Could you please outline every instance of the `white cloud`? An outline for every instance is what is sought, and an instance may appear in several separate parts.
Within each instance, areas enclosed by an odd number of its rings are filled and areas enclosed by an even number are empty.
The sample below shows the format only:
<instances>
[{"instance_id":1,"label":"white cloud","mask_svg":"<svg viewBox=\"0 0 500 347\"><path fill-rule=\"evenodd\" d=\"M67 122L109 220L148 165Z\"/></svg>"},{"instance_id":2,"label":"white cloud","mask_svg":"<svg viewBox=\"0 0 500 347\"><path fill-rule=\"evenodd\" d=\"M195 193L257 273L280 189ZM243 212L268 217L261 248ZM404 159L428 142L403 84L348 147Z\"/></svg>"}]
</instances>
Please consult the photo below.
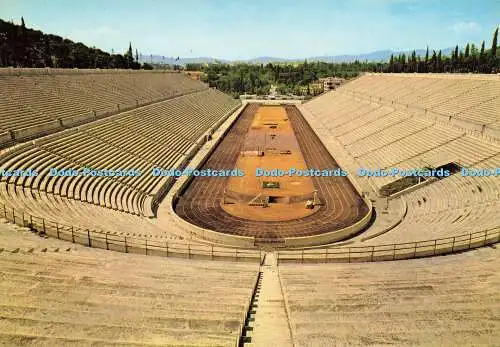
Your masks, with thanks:
<instances>
[{"instance_id":1,"label":"white cloud","mask_svg":"<svg viewBox=\"0 0 500 347\"><path fill-rule=\"evenodd\" d=\"M482 29L481 28L477 22L472 21L468 22L458 22L453 25L448 29L450 29L456 33L460 34L465 33L478 32Z\"/></svg>"}]
</instances>

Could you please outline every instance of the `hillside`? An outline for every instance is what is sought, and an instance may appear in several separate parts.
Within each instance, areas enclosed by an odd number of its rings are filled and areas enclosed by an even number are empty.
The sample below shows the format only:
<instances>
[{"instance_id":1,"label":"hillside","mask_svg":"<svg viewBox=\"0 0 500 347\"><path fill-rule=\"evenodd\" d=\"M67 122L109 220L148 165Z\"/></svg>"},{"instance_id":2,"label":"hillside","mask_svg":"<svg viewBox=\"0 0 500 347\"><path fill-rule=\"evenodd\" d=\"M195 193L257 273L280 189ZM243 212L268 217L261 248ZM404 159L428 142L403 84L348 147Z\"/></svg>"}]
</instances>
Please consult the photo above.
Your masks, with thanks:
<instances>
[{"instance_id":1,"label":"hillside","mask_svg":"<svg viewBox=\"0 0 500 347\"><path fill-rule=\"evenodd\" d=\"M21 25L14 24L0 19L0 67L14 66L17 67L36 67L79 68L130 68L135 69L144 68L148 68L148 65L142 65L134 59L131 46L126 54L111 54L94 47L89 47L79 42L75 42L57 35L46 34L41 31L27 28L23 18Z\"/></svg>"}]
</instances>

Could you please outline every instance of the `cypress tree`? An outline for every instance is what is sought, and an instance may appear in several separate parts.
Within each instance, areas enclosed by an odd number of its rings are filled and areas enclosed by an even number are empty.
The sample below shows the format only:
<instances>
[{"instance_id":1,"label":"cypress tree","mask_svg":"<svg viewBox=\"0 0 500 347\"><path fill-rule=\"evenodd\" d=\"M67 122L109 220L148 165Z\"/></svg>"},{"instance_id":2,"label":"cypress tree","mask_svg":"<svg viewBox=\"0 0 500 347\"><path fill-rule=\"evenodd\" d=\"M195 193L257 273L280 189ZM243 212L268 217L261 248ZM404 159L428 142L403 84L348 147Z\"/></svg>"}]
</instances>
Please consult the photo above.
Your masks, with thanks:
<instances>
[{"instance_id":1,"label":"cypress tree","mask_svg":"<svg viewBox=\"0 0 500 347\"><path fill-rule=\"evenodd\" d=\"M426 53L424 61L424 70L425 72L429 72L429 48L427 45L426 52Z\"/></svg>"},{"instance_id":2,"label":"cypress tree","mask_svg":"<svg viewBox=\"0 0 500 347\"><path fill-rule=\"evenodd\" d=\"M497 27L494 33L493 38L491 50L491 56L495 58L496 57L497 45L497 41L499 28Z\"/></svg>"},{"instance_id":3,"label":"cypress tree","mask_svg":"<svg viewBox=\"0 0 500 347\"><path fill-rule=\"evenodd\" d=\"M437 72L437 55L435 50L433 50L433 54L431 60L432 67L432 71L430 72Z\"/></svg>"},{"instance_id":4,"label":"cypress tree","mask_svg":"<svg viewBox=\"0 0 500 347\"><path fill-rule=\"evenodd\" d=\"M472 71L476 71L477 69L477 58L478 60L477 53L477 48L474 43L471 44L470 53L471 57L470 62L471 68L472 66Z\"/></svg>"},{"instance_id":5,"label":"cypress tree","mask_svg":"<svg viewBox=\"0 0 500 347\"><path fill-rule=\"evenodd\" d=\"M417 60L416 57L416 52L414 49L411 56L410 71L411 72L415 72Z\"/></svg>"},{"instance_id":6,"label":"cypress tree","mask_svg":"<svg viewBox=\"0 0 500 347\"><path fill-rule=\"evenodd\" d=\"M477 54L477 49L474 43L472 43L470 49L470 53L472 57L475 57Z\"/></svg>"},{"instance_id":7,"label":"cypress tree","mask_svg":"<svg viewBox=\"0 0 500 347\"><path fill-rule=\"evenodd\" d=\"M478 65L478 71L482 73L488 72L485 64L485 43L484 39L481 43L481 47L479 52Z\"/></svg>"},{"instance_id":8,"label":"cypress tree","mask_svg":"<svg viewBox=\"0 0 500 347\"><path fill-rule=\"evenodd\" d=\"M455 72L459 64L459 49L457 44L453 52L452 57L452 71Z\"/></svg>"},{"instance_id":9,"label":"cypress tree","mask_svg":"<svg viewBox=\"0 0 500 347\"><path fill-rule=\"evenodd\" d=\"M470 46L468 42L465 48L465 54L464 52L465 58L467 58L469 57L470 50Z\"/></svg>"},{"instance_id":10,"label":"cypress tree","mask_svg":"<svg viewBox=\"0 0 500 347\"><path fill-rule=\"evenodd\" d=\"M442 72L442 53L440 49L437 56L437 72Z\"/></svg>"},{"instance_id":11,"label":"cypress tree","mask_svg":"<svg viewBox=\"0 0 500 347\"><path fill-rule=\"evenodd\" d=\"M133 59L133 52L131 44L131 42L129 42L129 47L126 56L127 63L127 67L130 68L132 67Z\"/></svg>"}]
</instances>

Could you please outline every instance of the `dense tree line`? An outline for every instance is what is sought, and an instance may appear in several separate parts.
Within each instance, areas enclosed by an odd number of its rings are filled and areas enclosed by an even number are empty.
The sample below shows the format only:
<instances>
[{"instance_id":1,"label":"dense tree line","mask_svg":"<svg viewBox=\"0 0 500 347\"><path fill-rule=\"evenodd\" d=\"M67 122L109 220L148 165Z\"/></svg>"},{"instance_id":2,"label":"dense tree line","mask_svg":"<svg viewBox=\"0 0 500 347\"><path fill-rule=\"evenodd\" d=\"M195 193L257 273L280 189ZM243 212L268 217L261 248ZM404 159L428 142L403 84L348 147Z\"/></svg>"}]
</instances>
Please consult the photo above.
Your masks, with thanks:
<instances>
[{"instance_id":1,"label":"dense tree line","mask_svg":"<svg viewBox=\"0 0 500 347\"><path fill-rule=\"evenodd\" d=\"M307 62L307 60L301 63L279 63L257 64L238 63L238 64L217 63L209 64L186 64L186 70L193 71L201 71L205 73L204 80L211 86L236 96L245 93L262 95L268 93L271 85L275 85L281 94L300 94L303 87L307 86L321 78L331 76L346 78L356 77L362 71L375 71L380 63L358 62L337 64L322 62Z\"/></svg>"},{"instance_id":2,"label":"dense tree line","mask_svg":"<svg viewBox=\"0 0 500 347\"><path fill-rule=\"evenodd\" d=\"M429 72L436 73L467 73L471 72L482 73L496 73L500 72L500 59L499 50L497 50L498 42L498 27L494 32L490 50L486 50L484 41L483 40L479 48L472 44L467 43L464 50L459 50L458 44L449 56L444 56L440 50L436 52L434 49L431 53L427 47L425 57L417 56L414 50L410 55L400 54L397 56L391 56L389 64L382 69L382 72L410 72L425 73Z\"/></svg>"},{"instance_id":3,"label":"dense tree line","mask_svg":"<svg viewBox=\"0 0 500 347\"><path fill-rule=\"evenodd\" d=\"M415 51L407 55L402 53L397 56L392 55L388 62L363 62L357 61L349 63L305 62L300 63L236 64L215 63L209 64L187 64L186 69L192 71L201 71L205 73L204 81L211 86L236 96L242 94L267 94L271 85L275 85L281 94L300 94L306 85L310 91L309 85L320 78L331 76L349 79L357 76L362 72L388 72L445 73L466 73L470 72L483 73L500 73L500 50L497 50L498 42L498 27L494 33L491 48L486 49L484 40L479 48L472 44L467 44L464 50L459 50L457 45L450 56L446 56L440 51L427 51L425 57L418 56Z\"/></svg>"},{"instance_id":4,"label":"dense tree line","mask_svg":"<svg viewBox=\"0 0 500 347\"><path fill-rule=\"evenodd\" d=\"M23 18L21 18L21 24L17 25L13 23L4 21L0 19L0 66L26 67L83 68L117 68L128 69L153 68L147 64L142 65L138 62L137 55L137 50L134 58L134 56L131 43L128 49L124 54L110 54L94 47L88 47L81 43L76 43L72 41L56 35L46 34L40 31L27 28Z\"/></svg>"}]
</instances>

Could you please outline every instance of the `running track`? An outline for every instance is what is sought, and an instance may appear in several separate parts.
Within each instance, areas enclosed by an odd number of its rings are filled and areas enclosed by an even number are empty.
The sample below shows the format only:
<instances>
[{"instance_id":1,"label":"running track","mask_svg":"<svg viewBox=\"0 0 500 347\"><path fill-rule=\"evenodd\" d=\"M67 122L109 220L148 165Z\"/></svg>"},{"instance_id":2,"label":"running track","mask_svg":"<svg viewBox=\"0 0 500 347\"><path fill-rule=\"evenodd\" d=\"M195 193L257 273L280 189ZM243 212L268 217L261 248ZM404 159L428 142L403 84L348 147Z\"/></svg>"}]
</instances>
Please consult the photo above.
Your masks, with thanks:
<instances>
[{"instance_id":1,"label":"running track","mask_svg":"<svg viewBox=\"0 0 500 347\"><path fill-rule=\"evenodd\" d=\"M176 213L188 222L204 228L229 234L255 237L259 239L271 239L278 240L285 237L294 237L315 235L344 228L362 219L368 212L368 208L346 177L314 177L313 182L324 205L314 214L294 220L269 222L261 221L253 221L233 216L222 209L221 204L227 179L215 177L195 177L178 201L175 207ZM224 169L230 169L234 168L248 130L259 105L255 104L249 104L212 154L201 168ZM295 106L285 106L304 157L308 167L318 169L329 169L339 167Z\"/></svg>"}]
</instances>

